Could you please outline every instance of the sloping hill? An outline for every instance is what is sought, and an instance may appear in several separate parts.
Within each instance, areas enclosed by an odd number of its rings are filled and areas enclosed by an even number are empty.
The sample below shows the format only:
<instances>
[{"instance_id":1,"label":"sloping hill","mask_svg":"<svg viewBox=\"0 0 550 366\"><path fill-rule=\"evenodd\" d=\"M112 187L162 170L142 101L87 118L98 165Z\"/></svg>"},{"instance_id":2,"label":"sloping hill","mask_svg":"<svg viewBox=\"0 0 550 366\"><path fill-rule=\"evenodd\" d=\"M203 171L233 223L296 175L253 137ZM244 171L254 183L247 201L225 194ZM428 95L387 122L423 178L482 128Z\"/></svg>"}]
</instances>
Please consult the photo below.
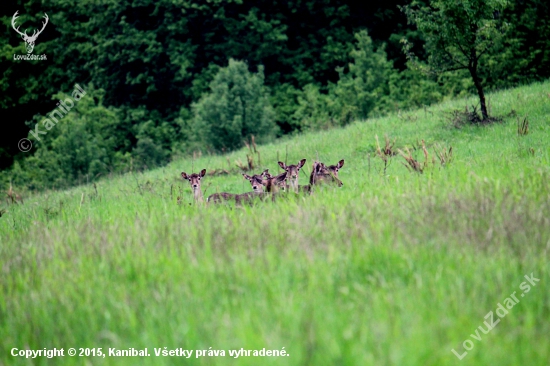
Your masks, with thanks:
<instances>
[{"instance_id":1,"label":"sloping hill","mask_svg":"<svg viewBox=\"0 0 550 366\"><path fill-rule=\"evenodd\" d=\"M502 124L453 127L453 112L475 104L474 99L457 100L420 110L354 123L342 129L313 132L257 148L255 173L269 167L271 174L279 173L278 160L291 164L308 159L299 180L305 185L314 159L330 164L346 159L340 172L343 188L325 187L311 196L290 197L249 207L218 206L208 207L193 204L189 184L181 179L179 173L233 169L235 160L246 162L247 148L226 156L205 156L174 162L161 169L106 179L96 185L40 194L8 207L0 219L0 320L0 364L26 364L24 357L12 357L13 349L65 348L65 358L39 359L46 364L83 364L83 357L67 357L68 348L102 348L103 357L86 357L93 364L181 364L180 358L155 356L155 350L194 349L191 364L285 365L455 365L461 357L466 364L543 365L549 360L550 306L548 259L550 247L550 86L548 82L490 94L491 113L504 116ZM250 191L250 184L237 173L205 177L202 182L208 194L223 191L237 193ZM229 356L229 350L283 350L287 356ZM149 357L114 357L108 348L130 349L148 348ZM385 134L394 144L386 166L376 152L376 135L383 149ZM424 167L422 175L405 167L407 151ZM529 121L529 134L518 136L517 119ZM208 356L210 350L224 350L225 356ZM436 152L447 151L444 165ZM429 153L426 165L421 140ZM491 319L499 325L490 331ZM197 359L197 350L205 350Z\"/></svg>"}]
</instances>

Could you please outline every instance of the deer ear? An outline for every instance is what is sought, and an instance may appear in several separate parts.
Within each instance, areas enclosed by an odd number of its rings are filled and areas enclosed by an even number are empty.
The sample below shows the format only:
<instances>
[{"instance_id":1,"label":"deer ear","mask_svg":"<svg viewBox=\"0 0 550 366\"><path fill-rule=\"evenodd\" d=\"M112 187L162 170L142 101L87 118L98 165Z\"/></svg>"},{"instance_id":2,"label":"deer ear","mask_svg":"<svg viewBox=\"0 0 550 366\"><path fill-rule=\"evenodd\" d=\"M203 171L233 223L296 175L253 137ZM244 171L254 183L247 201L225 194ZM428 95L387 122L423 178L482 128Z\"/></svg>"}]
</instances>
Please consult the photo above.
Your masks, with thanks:
<instances>
[{"instance_id":1,"label":"deer ear","mask_svg":"<svg viewBox=\"0 0 550 366\"><path fill-rule=\"evenodd\" d=\"M202 169L200 173L200 176L203 177L204 177L206 173L206 169Z\"/></svg>"},{"instance_id":2,"label":"deer ear","mask_svg":"<svg viewBox=\"0 0 550 366\"><path fill-rule=\"evenodd\" d=\"M343 167L344 165L344 161L343 159L339 161L338 166L339 169Z\"/></svg>"},{"instance_id":3,"label":"deer ear","mask_svg":"<svg viewBox=\"0 0 550 366\"><path fill-rule=\"evenodd\" d=\"M183 179L188 179L188 175L184 172L182 172L181 175Z\"/></svg>"},{"instance_id":4,"label":"deer ear","mask_svg":"<svg viewBox=\"0 0 550 366\"><path fill-rule=\"evenodd\" d=\"M306 159L302 159L302 161L301 159L298 167L299 168L303 167L304 163L305 165Z\"/></svg>"},{"instance_id":5,"label":"deer ear","mask_svg":"<svg viewBox=\"0 0 550 366\"><path fill-rule=\"evenodd\" d=\"M279 160L278 164L281 168L286 170L286 164L280 161Z\"/></svg>"},{"instance_id":6,"label":"deer ear","mask_svg":"<svg viewBox=\"0 0 550 366\"><path fill-rule=\"evenodd\" d=\"M267 168L266 170L264 170L261 174L261 175L266 176L268 176L269 175L268 170Z\"/></svg>"},{"instance_id":7,"label":"deer ear","mask_svg":"<svg viewBox=\"0 0 550 366\"><path fill-rule=\"evenodd\" d=\"M286 172L282 174L281 174L276 178L275 183L279 183L285 181L287 178L287 172Z\"/></svg>"},{"instance_id":8,"label":"deer ear","mask_svg":"<svg viewBox=\"0 0 550 366\"><path fill-rule=\"evenodd\" d=\"M252 177L248 175L243 173L244 174L242 174L244 178L250 181L252 180Z\"/></svg>"}]
</instances>

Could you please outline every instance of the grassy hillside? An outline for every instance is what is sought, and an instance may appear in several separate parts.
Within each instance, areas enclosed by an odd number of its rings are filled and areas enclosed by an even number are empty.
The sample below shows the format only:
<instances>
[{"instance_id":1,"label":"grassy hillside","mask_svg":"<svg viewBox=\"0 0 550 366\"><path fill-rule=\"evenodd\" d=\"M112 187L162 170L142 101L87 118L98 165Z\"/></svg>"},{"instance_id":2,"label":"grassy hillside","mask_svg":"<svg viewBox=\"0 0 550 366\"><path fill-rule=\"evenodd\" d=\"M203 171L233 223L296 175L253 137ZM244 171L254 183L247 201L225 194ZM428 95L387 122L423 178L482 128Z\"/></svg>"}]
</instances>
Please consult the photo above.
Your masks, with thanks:
<instances>
[{"instance_id":1,"label":"grassy hillside","mask_svg":"<svg viewBox=\"0 0 550 366\"><path fill-rule=\"evenodd\" d=\"M277 159L292 163L307 158L300 180L304 185L315 158L330 164L346 159L340 174L344 187L321 189L311 196L285 199L242 208L197 206L192 203L190 186L178 174L228 168L228 162L245 161L246 149L227 156L207 156L175 162L162 169L119 177L61 192L50 192L27 198L23 204L10 205L0 221L0 364L134 365L138 364L259 365L547 365L550 355L550 277L548 260L550 247L550 82L500 92L489 96L492 114L505 116L512 111L529 120L529 134L518 137L516 116L504 117L504 122L484 127L452 127L451 111L475 104L474 99L453 101L430 108L352 124L346 128L306 134L259 148L262 163L254 170L278 173ZM387 169L376 153L376 134L383 146L385 135L396 140L393 150L408 148L421 164L425 160L419 142L424 139L430 156L423 174L408 171L400 154L390 157ZM68 357L69 347L110 349L147 348L151 357ZM238 174L204 177L207 194L222 191L238 193L250 190L250 184ZM10 355L13 349L65 348L64 358L26 360ZM155 357L154 348L225 351L226 357ZM229 357L229 349L284 349L288 357ZM443 167L433 151L452 147L453 160ZM485 335L478 327L489 329L491 311L497 326ZM533 274L536 279L530 284L524 276Z\"/></svg>"}]
</instances>

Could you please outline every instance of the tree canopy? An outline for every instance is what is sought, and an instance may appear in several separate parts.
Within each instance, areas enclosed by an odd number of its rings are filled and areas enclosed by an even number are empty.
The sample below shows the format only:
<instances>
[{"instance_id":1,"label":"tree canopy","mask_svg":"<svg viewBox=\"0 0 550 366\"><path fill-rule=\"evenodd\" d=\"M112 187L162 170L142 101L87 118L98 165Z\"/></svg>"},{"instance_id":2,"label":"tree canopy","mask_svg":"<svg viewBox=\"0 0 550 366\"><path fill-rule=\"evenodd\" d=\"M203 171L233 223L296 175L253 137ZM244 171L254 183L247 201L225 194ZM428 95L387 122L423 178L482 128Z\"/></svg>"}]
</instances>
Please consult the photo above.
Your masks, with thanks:
<instances>
[{"instance_id":1,"label":"tree canopy","mask_svg":"<svg viewBox=\"0 0 550 366\"><path fill-rule=\"evenodd\" d=\"M431 0L428 6L415 1L402 9L407 15L410 22L416 25L419 31L424 35L425 47L428 57L429 70L436 72L454 71L464 69L469 71L479 96L483 120L488 118L483 88L478 69L481 64L481 58L501 40L504 34L506 23L502 22L500 15L507 4L507 0ZM416 58L409 43L405 41L405 50L412 61L416 62Z\"/></svg>"},{"instance_id":2,"label":"tree canopy","mask_svg":"<svg viewBox=\"0 0 550 366\"><path fill-rule=\"evenodd\" d=\"M86 149L79 149L79 160L89 165L76 168L67 183L112 171L165 164L175 155L188 154L197 149L213 148L213 142L205 140L194 127L197 120L193 107L213 91L212 82L231 59L247 64L249 75L263 75L263 92L273 109L274 130L278 136L308 129L346 124L351 120L437 102L446 96L479 91L479 85L491 89L550 77L550 4L544 0L511 0L505 9L501 0L428 1L392 0L381 2L356 2L340 0L261 1L115 0L69 2L62 0L39 1L17 0L5 4L2 20L3 57L0 63L1 112L11 126L0 135L0 183L19 179L19 184L27 184L32 174L22 173L34 168L33 157L42 156L41 169L58 166L58 154L44 154L52 151L48 141L68 138L71 129L59 128L29 152L19 152L18 143L39 120L57 107L56 95L70 92L76 83L91 89L89 104L82 104L83 110L105 110L109 117L102 120L109 128L82 127L88 139L112 141L105 145L105 158L91 159ZM45 61L14 60L14 55L26 54L25 44L10 22L18 11L17 25L31 33L40 28L46 12L50 20L35 42L33 54L47 56ZM446 74L425 76L413 68L401 49L400 41L407 38L418 62L440 70L467 66L470 76L460 69ZM59 186L62 181L42 178L34 186ZM417 16L410 24L397 6L404 6ZM74 115L64 122L88 125L88 119ZM238 143L225 141L217 144L215 150L223 146L237 147ZM477 67L469 60L483 61ZM476 57L468 58L473 49ZM474 79L470 70L477 70Z\"/></svg>"}]
</instances>

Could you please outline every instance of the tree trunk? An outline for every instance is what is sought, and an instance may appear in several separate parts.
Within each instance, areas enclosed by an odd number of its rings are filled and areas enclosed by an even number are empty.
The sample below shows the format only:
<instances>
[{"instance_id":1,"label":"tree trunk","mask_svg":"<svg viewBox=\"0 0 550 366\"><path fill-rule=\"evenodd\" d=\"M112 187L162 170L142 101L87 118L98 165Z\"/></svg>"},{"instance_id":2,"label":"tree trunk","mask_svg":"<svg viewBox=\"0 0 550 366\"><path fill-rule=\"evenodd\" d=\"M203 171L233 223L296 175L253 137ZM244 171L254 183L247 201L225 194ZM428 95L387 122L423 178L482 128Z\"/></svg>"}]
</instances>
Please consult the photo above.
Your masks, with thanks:
<instances>
[{"instance_id":1,"label":"tree trunk","mask_svg":"<svg viewBox=\"0 0 550 366\"><path fill-rule=\"evenodd\" d=\"M474 61L469 68L470 73L473 79L475 86L477 90L480 102L481 110L482 114L482 118L484 121L488 119L488 115L487 111L485 98L482 85L477 73L477 60L478 59L474 58Z\"/></svg>"}]
</instances>

